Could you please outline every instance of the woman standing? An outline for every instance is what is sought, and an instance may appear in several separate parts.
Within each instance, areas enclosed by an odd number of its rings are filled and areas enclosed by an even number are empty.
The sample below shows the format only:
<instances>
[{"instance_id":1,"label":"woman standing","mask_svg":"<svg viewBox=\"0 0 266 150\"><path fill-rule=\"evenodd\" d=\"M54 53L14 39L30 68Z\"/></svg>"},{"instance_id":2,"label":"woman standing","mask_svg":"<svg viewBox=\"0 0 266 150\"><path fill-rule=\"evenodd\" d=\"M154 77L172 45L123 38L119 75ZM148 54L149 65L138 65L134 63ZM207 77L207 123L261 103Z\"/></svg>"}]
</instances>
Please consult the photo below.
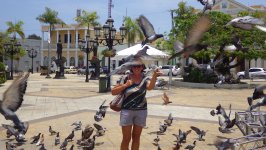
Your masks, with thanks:
<instances>
[{"instance_id":1,"label":"woman standing","mask_svg":"<svg viewBox=\"0 0 266 150\"><path fill-rule=\"evenodd\" d=\"M120 115L120 124L122 128L123 139L122 140L120 150L129 150L129 144L132 137L132 141L131 150L139 150L141 131L142 133L142 128L146 126L147 110L147 102L145 97L146 95L146 90L151 90L154 88L156 80L158 76L162 75L162 73L158 71L158 69L155 70L151 79L152 80L142 80L146 79L143 73L145 66L143 63L138 61L139 62L132 62L131 68L131 72L126 78L123 84L119 84L115 86L112 90L112 95L116 95L124 91L126 96L123 101L121 110Z\"/></svg>"}]
</instances>

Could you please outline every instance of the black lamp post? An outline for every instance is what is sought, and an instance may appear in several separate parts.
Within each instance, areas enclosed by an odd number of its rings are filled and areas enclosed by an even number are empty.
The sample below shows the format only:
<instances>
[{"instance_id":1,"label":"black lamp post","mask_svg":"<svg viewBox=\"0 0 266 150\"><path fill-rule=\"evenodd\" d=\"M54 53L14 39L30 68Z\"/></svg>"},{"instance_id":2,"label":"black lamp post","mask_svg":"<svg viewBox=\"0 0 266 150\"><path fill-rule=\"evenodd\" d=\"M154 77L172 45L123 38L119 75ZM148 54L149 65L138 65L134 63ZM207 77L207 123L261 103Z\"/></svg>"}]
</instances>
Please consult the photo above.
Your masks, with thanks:
<instances>
[{"instance_id":1,"label":"black lamp post","mask_svg":"<svg viewBox=\"0 0 266 150\"><path fill-rule=\"evenodd\" d=\"M21 45L20 43L17 43L15 36L13 39L12 37L9 43L5 43L4 46L4 48L5 52L11 55L11 74L10 79L13 80L13 55L19 52L19 47L20 49Z\"/></svg>"},{"instance_id":2,"label":"black lamp post","mask_svg":"<svg viewBox=\"0 0 266 150\"><path fill-rule=\"evenodd\" d=\"M89 54L94 48L98 46L97 42L94 40L90 39L90 36L88 35L86 35L86 39L84 40L79 40L79 47L81 51L85 52L87 57L86 58L86 77L85 82L89 82L88 76L89 72L88 67L88 60Z\"/></svg>"},{"instance_id":3,"label":"black lamp post","mask_svg":"<svg viewBox=\"0 0 266 150\"><path fill-rule=\"evenodd\" d=\"M126 28L124 25L124 24L119 28L120 30L120 37L116 37L116 29L115 29L113 24L114 20L113 20L110 15L110 18L108 18L105 25L103 25L103 32L104 34L102 38L100 33L101 27L95 27L94 30L95 31L96 41L108 47L109 51L113 50L113 46L117 45L118 44L122 45L125 36ZM110 91L110 75L109 77L110 69L110 56L108 56L108 61L107 82L107 90Z\"/></svg>"},{"instance_id":4,"label":"black lamp post","mask_svg":"<svg viewBox=\"0 0 266 150\"><path fill-rule=\"evenodd\" d=\"M28 54L28 56L32 59L32 63L30 64L32 64L31 71L32 75L33 73L33 60L37 55L37 50L36 50L32 48L33 49L27 50Z\"/></svg>"}]
</instances>

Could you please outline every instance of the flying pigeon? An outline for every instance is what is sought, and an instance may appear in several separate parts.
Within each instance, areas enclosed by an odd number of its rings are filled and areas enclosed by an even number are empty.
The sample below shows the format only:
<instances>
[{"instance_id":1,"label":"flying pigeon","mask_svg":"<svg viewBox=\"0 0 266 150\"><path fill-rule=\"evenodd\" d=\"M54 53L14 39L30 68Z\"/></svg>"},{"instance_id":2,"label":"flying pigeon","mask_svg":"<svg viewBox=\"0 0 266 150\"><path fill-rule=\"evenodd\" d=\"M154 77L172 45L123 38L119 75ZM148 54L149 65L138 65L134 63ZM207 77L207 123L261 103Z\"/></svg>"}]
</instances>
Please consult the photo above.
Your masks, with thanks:
<instances>
[{"instance_id":1,"label":"flying pigeon","mask_svg":"<svg viewBox=\"0 0 266 150\"><path fill-rule=\"evenodd\" d=\"M203 10L203 14L206 10L211 10L213 6L214 6L216 1L214 0L197 0L204 6Z\"/></svg>"},{"instance_id":2,"label":"flying pigeon","mask_svg":"<svg viewBox=\"0 0 266 150\"><path fill-rule=\"evenodd\" d=\"M57 134L55 138L55 146L59 144L60 144L60 135L58 131Z\"/></svg>"},{"instance_id":3,"label":"flying pigeon","mask_svg":"<svg viewBox=\"0 0 266 150\"><path fill-rule=\"evenodd\" d=\"M36 144L37 146L45 144L44 143L44 135L42 133L37 143Z\"/></svg>"},{"instance_id":4,"label":"flying pigeon","mask_svg":"<svg viewBox=\"0 0 266 150\"><path fill-rule=\"evenodd\" d=\"M72 132L67 136L68 137L64 139L69 140L73 141L74 135L75 137L74 130L72 130Z\"/></svg>"},{"instance_id":5,"label":"flying pigeon","mask_svg":"<svg viewBox=\"0 0 266 150\"><path fill-rule=\"evenodd\" d=\"M255 27L260 30L266 32L266 27L256 25Z\"/></svg>"},{"instance_id":6,"label":"flying pigeon","mask_svg":"<svg viewBox=\"0 0 266 150\"><path fill-rule=\"evenodd\" d=\"M77 130L81 130L81 125L82 125L81 121L77 121L71 124L73 125L70 126L75 126L75 128L73 129Z\"/></svg>"},{"instance_id":7,"label":"flying pigeon","mask_svg":"<svg viewBox=\"0 0 266 150\"><path fill-rule=\"evenodd\" d=\"M140 15L138 19L138 23L145 37L145 40L141 42L142 46L143 46L148 43L151 43L156 40L164 36L161 34L156 34L153 26L145 16L141 15Z\"/></svg>"},{"instance_id":8,"label":"flying pigeon","mask_svg":"<svg viewBox=\"0 0 266 150\"><path fill-rule=\"evenodd\" d=\"M259 25L259 28L265 24L265 22L263 20L249 16L245 16L243 17L239 17L235 18L226 24L226 26L232 25L233 27L238 28L245 30L250 30L254 28L255 25L258 28Z\"/></svg>"},{"instance_id":9,"label":"flying pigeon","mask_svg":"<svg viewBox=\"0 0 266 150\"><path fill-rule=\"evenodd\" d=\"M163 105L167 105L168 104L173 102L171 101L170 101L168 96L167 96L165 92L164 91L162 98L164 102L163 101Z\"/></svg>"},{"instance_id":10,"label":"flying pigeon","mask_svg":"<svg viewBox=\"0 0 266 150\"><path fill-rule=\"evenodd\" d=\"M180 128L177 136L177 134L171 134L176 137L177 141L177 143L182 144L180 143L185 143L186 141L187 135L191 133L191 130L189 130L185 132L183 132Z\"/></svg>"},{"instance_id":11,"label":"flying pigeon","mask_svg":"<svg viewBox=\"0 0 266 150\"><path fill-rule=\"evenodd\" d=\"M252 96L247 98L249 106L250 105L252 105L252 101L266 96L264 93L264 89L266 89L266 85L262 85L258 86L255 88Z\"/></svg>"},{"instance_id":12,"label":"flying pigeon","mask_svg":"<svg viewBox=\"0 0 266 150\"><path fill-rule=\"evenodd\" d=\"M231 144L230 139L225 140L227 141L223 141L216 139L214 142L215 147L219 150L234 149L235 148L234 145L236 143L232 143Z\"/></svg>"},{"instance_id":13,"label":"flying pigeon","mask_svg":"<svg viewBox=\"0 0 266 150\"><path fill-rule=\"evenodd\" d=\"M249 107L249 111L251 111L258 107L262 106L266 106L266 97L262 98L256 103L257 104L252 105Z\"/></svg>"},{"instance_id":14,"label":"flying pigeon","mask_svg":"<svg viewBox=\"0 0 266 150\"><path fill-rule=\"evenodd\" d=\"M168 125L168 126L172 126L171 125L173 121L172 113L171 112L168 116L168 117L165 121L164 119L164 123Z\"/></svg>"},{"instance_id":15,"label":"flying pigeon","mask_svg":"<svg viewBox=\"0 0 266 150\"><path fill-rule=\"evenodd\" d=\"M93 124L94 126L97 130L96 134L99 138L99 136L103 136L106 130L107 129L98 124L95 123Z\"/></svg>"},{"instance_id":16,"label":"flying pigeon","mask_svg":"<svg viewBox=\"0 0 266 150\"><path fill-rule=\"evenodd\" d=\"M155 84L156 87L161 87L162 88L166 86L167 84L168 86L168 82L166 81L162 78L161 79L157 79L156 83Z\"/></svg>"},{"instance_id":17,"label":"flying pigeon","mask_svg":"<svg viewBox=\"0 0 266 150\"><path fill-rule=\"evenodd\" d=\"M206 134L206 131L205 131L193 126L190 127L190 128L195 131L198 135L198 140L200 141L204 141L203 136L207 135Z\"/></svg>"},{"instance_id":18,"label":"flying pigeon","mask_svg":"<svg viewBox=\"0 0 266 150\"><path fill-rule=\"evenodd\" d=\"M27 73L24 77L22 76L17 77L5 92L4 92L2 101L1 99L0 102L0 113L4 116L6 120L12 120L14 124L14 128L17 129L21 136L22 135L23 136L27 131L28 127L28 123L24 123L20 121L18 117L15 113L21 106L24 99L23 98L24 95L26 91L27 85L27 81L30 74L31 73Z\"/></svg>"},{"instance_id":19,"label":"flying pigeon","mask_svg":"<svg viewBox=\"0 0 266 150\"><path fill-rule=\"evenodd\" d=\"M96 114L94 116L94 120L98 122L100 121L105 117L106 111L109 106L104 106L104 105L106 101L105 99L100 106L98 111L96 111Z\"/></svg>"},{"instance_id":20,"label":"flying pigeon","mask_svg":"<svg viewBox=\"0 0 266 150\"><path fill-rule=\"evenodd\" d=\"M57 132L53 130L51 126L49 126L49 131L50 135L53 135L57 133Z\"/></svg>"},{"instance_id":21,"label":"flying pigeon","mask_svg":"<svg viewBox=\"0 0 266 150\"><path fill-rule=\"evenodd\" d=\"M37 143L39 141L41 134L42 133L38 133L38 135L36 135L32 137L31 136L32 141L31 144Z\"/></svg>"},{"instance_id":22,"label":"flying pigeon","mask_svg":"<svg viewBox=\"0 0 266 150\"><path fill-rule=\"evenodd\" d=\"M197 51L199 51L203 49L207 49L207 46L209 45L198 44L203 35L209 28L211 23L209 18L205 16L200 17L197 21L192 27L189 32L189 34L185 41L185 45L180 42L181 41L176 41L174 44L174 48L176 52L176 53L169 58L169 60L174 58L182 54L184 54L185 57L187 57L191 54Z\"/></svg>"},{"instance_id":23,"label":"flying pigeon","mask_svg":"<svg viewBox=\"0 0 266 150\"><path fill-rule=\"evenodd\" d=\"M116 70L111 71L109 75L119 74L123 74L133 66L136 65L141 65L143 64L142 60L148 59L152 57L147 54L147 49L149 49L149 47L148 46L144 46L142 49L137 52L138 53L134 55L132 54L127 57L123 59L122 58L122 62L123 64L115 69Z\"/></svg>"},{"instance_id":24,"label":"flying pigeon","mask_svg":"<svg viewBox=\"0 0 266 150\"><path fill-rule=\"evenodd\" d=\"M194 141L192 145L187 145L185 148L185 149L192 150L194 149L196 145L196 141Z\"/></svg>"}]
</instances>

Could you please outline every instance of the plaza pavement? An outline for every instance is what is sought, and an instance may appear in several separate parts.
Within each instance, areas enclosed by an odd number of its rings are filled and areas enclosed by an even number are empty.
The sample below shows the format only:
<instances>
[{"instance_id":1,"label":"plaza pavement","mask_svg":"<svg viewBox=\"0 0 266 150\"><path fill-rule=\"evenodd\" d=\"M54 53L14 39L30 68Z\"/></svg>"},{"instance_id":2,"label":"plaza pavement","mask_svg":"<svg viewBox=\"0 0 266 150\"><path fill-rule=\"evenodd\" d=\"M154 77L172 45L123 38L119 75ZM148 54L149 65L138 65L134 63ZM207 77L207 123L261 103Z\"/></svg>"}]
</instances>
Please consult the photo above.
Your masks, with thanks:
<instances>
[{"instance_id":1,"label":"plaza pavement","mask_svg":"<svg viewBox=\"0 0 266 150\"><path fill-rule=\"evenodd\" d=\"M26 136L27 142L17 148L26 150L39 149L36 145L30 144L30 137L36 135L40 132L44 134L45 140L45 146L48 150L59 149L59 146L54 146L54 136L50 136L48 130L48 126L51 125L53 129L60 132L60 136L61 142L70 133L73 128L72 123L78 120L82 120L83 127L87 124L91 124L95 123L93 117L100 104L105 100L107 100L106 104L109 104L113 97L110 92L106 93L99 93L99 86L97 80L90 80L88 84L84 82L86 76L78 75L66 75L67 79L45 79L45 77L35 73L30 75L27 89L22 107L16 113L22 121L30 121L30 126ZM175 138L172 134L178 133L178 129L184 130L188 130L191 125L196 126L208 131L205 142L197 142L196 149L215 149L212 142L218 137L238 137L242 135L239 130L235 127L233 133L227 134L221 134L218 130L217 117L212 117L209 112L216 107L219 103L226 108L232 103L233 114L236 111L243 111L247 109L246 97L252 95L253 89L193 89L174 87L168 89L157 89L147 92L148 108L147 128L143 130L141 141L140 150L158 149L152 143L156 135L151 133L158 130L159 126L159 122L163 122L170 112L175 119L172 126L170 126L165 134L160 136L160 144L162 149L172 149ZM120 142L122 138L119 123L119 113L111 111L109 108L106 117L99 123L108 129L105 136L96 139L97 145L95 149L103 150L107 149L114 150L119 149ZM173 103L166 106L162 104L161 95L166 92ZM4 149L4 142L7 141L4 130L0 128L0 149ZM74 143L75 149L79 149L76 144L76 140L80 138L81 131L76 131L74 141L68 143L68 148ZM183 149L187 144L191 144L196 139L196 134L192 132L188 137L187 143L183 144ZM1 86L0 91L1 95L13 81L9 80ZM3 116L0 116L0 122L7 124L12 122L6 121ZM264 85L265 81L254 82ZM119 78L116 76L112 78L114 81ZM248 80L245 82L252 82Z\"/></svg>"}]
</instances>

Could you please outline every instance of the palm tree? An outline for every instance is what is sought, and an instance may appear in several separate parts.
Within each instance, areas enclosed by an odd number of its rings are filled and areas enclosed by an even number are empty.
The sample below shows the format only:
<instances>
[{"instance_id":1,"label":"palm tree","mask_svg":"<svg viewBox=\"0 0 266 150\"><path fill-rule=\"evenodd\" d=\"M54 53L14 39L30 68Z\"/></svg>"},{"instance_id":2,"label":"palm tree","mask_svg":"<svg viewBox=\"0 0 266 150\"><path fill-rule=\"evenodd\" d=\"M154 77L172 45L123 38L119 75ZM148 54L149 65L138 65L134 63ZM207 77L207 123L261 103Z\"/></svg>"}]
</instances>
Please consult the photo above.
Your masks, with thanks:
<instances>
[{"instance_id":1,"label":"palm tree","mask_svg":"<svg viewBox=\"0 0 266 150\"><path fill-rule=\"evenodd\" d=\"M13 22L10 21L6 22L6 23L8 27L7 32L6 30L7 34L13 34L13 38L16 38L16 34L18 34L23 40L25 37L25 36L22 26L24 23L23 21L18 21L17 23L13 24Z\"/></svg>"},{"instance_id":2,"label":"palm tree","mask_svg":"<svg viewBox=\"0 0 266 150\"><path fill-rule=\"evenodd\" d=\"M97 19L99 19L99 17L95 11L90 13L91 12L88 12L84 10L83 10L81 15L75 18L75 22L76 20L79 24L79 25L83 26L87 26L87 35L91 36L90 35L90 31L89 28L91 24L93 27L99 25L99 22L97 22ZM95 79L99 77L100 73L100 62L98 61L93 64L96 66L95 72L95 75L92 74L91 76L91 80L93 78L95 78ZM99 59L96 59L97 57L97 48L93 48L93 59L94 57L97 61ZM87 56L88 58L88 53Z\"/></svg>"},{"instance_id":3,"label":"palm tree","mask_svg":"<svg viewBox=\"0 0 266 150\"><path fill-rule=\"evenodd\" d=\"M128 43L128 47L132 46L130 45L135 45L137 38L139 38L139 40L143 40L144 38L144 36L137 22L137 20L133 20L129 17L124 17L124 23L127 30L126 35Z\"/></svg>"},{"instance_id":4,"label":"palm tree","mask_svg":"<svg viewBox=\"0 0 266 150\"><path fill-rule=\"evenodd\" d=\"M66 24L59 18L58 17L58 12L54 10L53 10L50 8L46 7L45 10L45 12L37 17L36 19L40 22L42 23L49 24L49 39L51 39L51 31L55 24ZM51 67L50 62L51 64L50 59L50 49L48 44L48 71L46 79L47 78L51 78L49 74L50 70L50 65Z\"/></svg>"}]
</instances>

